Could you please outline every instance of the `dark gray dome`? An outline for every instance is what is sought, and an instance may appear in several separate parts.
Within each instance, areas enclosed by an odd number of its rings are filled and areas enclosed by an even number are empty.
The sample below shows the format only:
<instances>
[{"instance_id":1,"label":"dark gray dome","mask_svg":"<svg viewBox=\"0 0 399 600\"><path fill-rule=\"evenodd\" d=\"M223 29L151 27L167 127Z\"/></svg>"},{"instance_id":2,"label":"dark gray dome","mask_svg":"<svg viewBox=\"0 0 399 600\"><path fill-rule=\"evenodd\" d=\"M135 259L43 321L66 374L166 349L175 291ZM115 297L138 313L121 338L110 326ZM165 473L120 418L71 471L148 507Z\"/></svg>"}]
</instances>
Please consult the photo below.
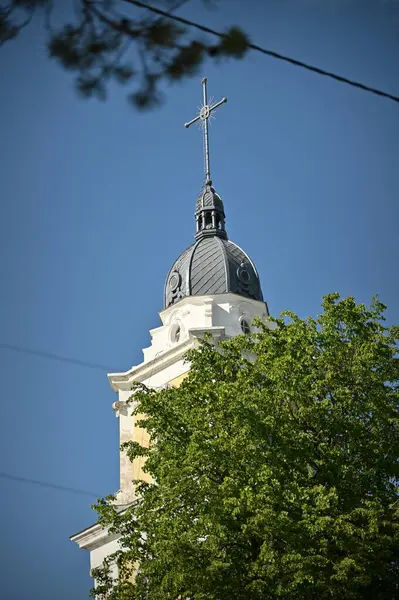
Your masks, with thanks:
<instances>
[{"instance_id":1,"label":"dark gray dome","mask_svg":"<svg viewBox=\"0 0 399 600\"><path fill-rule=\"evenodd\" d=\"M165 285L164 298L164 307L166 308L187 296L212 295L230 292L256 300L263 301L259 277L254 264L245 252L234 243L217 235L200 237L196 243L185 250L174 263L168 274Z\"/></svg>"},{"instance_id":2,"label":"dark gray dome","mask_svg":"<svg viewBox=\"0 0 399 600\"><path fill-rule=\"evenodd\" d=\"M196 203L195 219L196 223L195 243L185 250L175 262L169 272L165 283L164 298L164 307L166 308L174 304L184 297L233 293L259 301L263 301L259 277L254 264L245 252L234 243L228 240L225 225L225 214L222 200L213 187L211 181L207 180L203 190Z\"/></svg>"},{"instance_id":3,"label":"dark gray dome","mask_svg":"<svg viewBox=\"0 0 399 600\"><path fill-rule=\"evenodd\" d=\"M210 184L202 191L196 202L196 213L197 213L205 209L214 209L218 211L224 215L224 208L222 200L220 196L216 193L214 188Z\"/></svg>"}]
</instances>

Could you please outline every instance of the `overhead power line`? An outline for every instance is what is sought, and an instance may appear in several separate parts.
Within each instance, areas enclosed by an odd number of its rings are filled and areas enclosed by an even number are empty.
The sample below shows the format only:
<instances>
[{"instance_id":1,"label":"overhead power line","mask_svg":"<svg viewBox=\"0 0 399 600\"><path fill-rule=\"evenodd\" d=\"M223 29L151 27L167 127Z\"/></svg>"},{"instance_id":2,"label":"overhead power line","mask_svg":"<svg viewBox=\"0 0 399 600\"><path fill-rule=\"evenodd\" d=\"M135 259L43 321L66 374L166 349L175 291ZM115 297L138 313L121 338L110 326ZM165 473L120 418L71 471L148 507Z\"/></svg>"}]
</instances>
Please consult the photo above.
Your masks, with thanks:
<instances>
[{"instance_id":1,"label":"overhead power line","mask_svg":"<svg viewBox=\"0 0 399 600\"><path fill-rule=\"evenodd\" d=\"M65 486L60 485L49 482L17 476L10 474L11 473L0 472L0 478L8 480L16 481L21 483L35 485L41 487L50 488L55 489L59 491L71 493L88 496L98 499L107 497L105 494L97 494L93 492L76 488ZM116 504L114 500L111 505L115 508L125 508L127 504Z\"/></svg>"},{"instance_id":2,"label":"overhead power line","mask_svg":"<svg viewBox=\"0 0 399 600\"><path fill-rule=\"evenodd\" d=\"M119 370L112 367L100 364L73 358L59 355L53 353L30 349L25 347L20 346L6 343L0 343L0 348L12 351L31 355L53 360L60 362L72 364L88 368L96 369L107 372L116 372Z\"/></svg>"},{"instance_id":3,"label":"overhead power line","mask_svg":"<svg viewBox=\"0 0 399 600\"><path fill-rule=\"evenodd\" d=\"M103 496L100 494L96 494L92 492L75 488L56 484L39 480L31 479L17 476L4 472L0 472L0 478L5 479L11 480L34 485L41 487L56 489L62 491L67 492L99 498Z\"/></svg>"},{"instance_id":4,"label":"overhead power line","mask_svg":"<svg viewBox=\"0 0 399 600\"><path fill-rule=\"evenodd\" d=\"M394 101L399 103L399 97L361 83L309 64L262 47L255 44L249 43L248 48L282 61L287 62L293 65L332 79L362 90ZM154 13L164 17L181 23L187 26L197 29L201 31L218 37L222 39L228 37L227 34L222 33L200 24L162 10L153 6L137 0L127 0L129 3L141 8L144 8Z\"/></svg>"}]
</instances>

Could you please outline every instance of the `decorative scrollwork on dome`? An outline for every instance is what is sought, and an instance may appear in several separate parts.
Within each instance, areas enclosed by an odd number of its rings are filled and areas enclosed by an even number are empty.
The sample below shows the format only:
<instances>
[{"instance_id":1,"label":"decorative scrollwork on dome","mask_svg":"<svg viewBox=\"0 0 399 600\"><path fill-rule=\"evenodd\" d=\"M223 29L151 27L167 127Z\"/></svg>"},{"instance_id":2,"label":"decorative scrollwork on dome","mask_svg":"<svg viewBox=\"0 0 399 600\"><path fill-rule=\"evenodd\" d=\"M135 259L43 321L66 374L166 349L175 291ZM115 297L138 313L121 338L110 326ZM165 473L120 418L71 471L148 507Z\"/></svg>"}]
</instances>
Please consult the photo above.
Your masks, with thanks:
<instances>
[{"instance_id":1,"label":"decorative scrollwork on dome","mask_svg":"<svg viewBox=\"0 0 399 600\"><path fill-rule=\"evenodd\" d=\"M252 278L251 274L249 270L249 265L247 265L243 262L242 261L237 271L237 275L240 281L243 285L248 286L250 283Z\"/></svg>"},{"instance_id":2,"label":"decorative scrollwork on dome","mask_svg":"<svg viewBox=\"0 0 399 600\"><path fill-rule=\"evenodd\" d=\"M258 299L261 295L259 279L250 263L242 260L236 272L237 278L237 292L243 295L254 299Z\"/></svg>"},{"instance_id":3,"label":"decorative scrollwork on dome","mask_svg":"<svg viewBox=\"0 0 399 600\"><path fill-rule=\"evenodd\" d=\"M169 304L172 304L179 300L184 296L181 289L182 279L181 274L177 270L173 270L170 275L168 280L169 296L170 300Z\"/></svg>"},{"instance_id":4,"label":"decorative scrollwork on dome","mask_svg":"<svg viewBox=\"0 0 399 600\"><path fill-rule=\"evenodd\" d=\"M176 292L177 289L180 288L181 284L181 276L179 272L177 271L173 271L170 276L169 281L169 287L172 293Z\"/></svg>"}]
</instances>

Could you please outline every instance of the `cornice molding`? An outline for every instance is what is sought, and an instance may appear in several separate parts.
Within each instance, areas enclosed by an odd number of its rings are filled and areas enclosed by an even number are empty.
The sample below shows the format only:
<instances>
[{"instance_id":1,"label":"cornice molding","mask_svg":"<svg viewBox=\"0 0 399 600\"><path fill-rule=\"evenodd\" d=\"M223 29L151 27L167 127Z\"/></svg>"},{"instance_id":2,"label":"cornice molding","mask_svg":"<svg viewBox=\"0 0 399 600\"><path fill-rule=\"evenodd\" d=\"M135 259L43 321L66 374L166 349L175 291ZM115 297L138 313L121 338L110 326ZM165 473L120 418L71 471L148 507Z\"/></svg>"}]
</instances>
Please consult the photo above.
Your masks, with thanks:
<instances>
[{"instance_id":1,"label":"cornice molding","mask_svg":"<svg viewBox=\"0 0 399 600\"><path fill-rule=\"evenodd\" d=\"M167 350L147 363L142 363L133 367L129 371L122 373L113 373L107 375L111 386L115 392L122 391L129 391L134 381L140 382L156 374L184 357L186 352L195 345L196 340L188 339L174 347Z\"/></svg>"},{"instance_id":2,"label":"cornice molding","mask_svg":"<svg viewBox=\"0 0 399 600\"><path fill-rule=\"evenodd\" d=\"M161 354L150 361L131 368L130 370L124 373L118 373L108 374L108 378L111 386L115 392L124 391L130 391L132 385L134 381L141 382L151 377L175 363L183 359L188 350L192 349L206 332L210 333L215 339L220 339L224 337L225 327L206 327L204 328L190 328L188 332L189 336L186 340L175 346L166 350ZM119 412L122 407L118 405L116 408Z\"/></svg>"},{"instance_id":3,"label":"cornice molding","mask_svg":"<svg viewBox=\"0 0 399 600\"><path fill-rule=\"evenodd\" d=\"M95 524L70 537L71 541L76 543L81 549L85 549L91 551L109 542L116 540L120 538L120 534L110 534L107 528L102 527L100 524Z\"/></svg>"}]
</instances>

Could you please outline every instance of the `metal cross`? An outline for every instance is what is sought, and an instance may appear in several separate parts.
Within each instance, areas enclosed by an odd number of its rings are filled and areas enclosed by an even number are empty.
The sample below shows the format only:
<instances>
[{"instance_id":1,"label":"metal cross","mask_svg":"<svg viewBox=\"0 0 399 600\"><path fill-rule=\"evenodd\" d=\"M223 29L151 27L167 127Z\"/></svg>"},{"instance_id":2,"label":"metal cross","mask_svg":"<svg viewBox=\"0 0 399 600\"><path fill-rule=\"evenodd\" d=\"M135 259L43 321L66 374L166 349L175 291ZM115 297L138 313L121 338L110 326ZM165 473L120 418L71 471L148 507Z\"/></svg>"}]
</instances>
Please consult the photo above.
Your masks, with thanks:
<instances>
[{"instance_id":1,"label":"metal cross","mask_svg":"<svg viewBox=\"0 0 399 600\"><path fill-rule=\"evenodd\" d=\"M200 120L202 121L204 136L205 169L205 181L206 183L210 182L210 168L209 149L209 145L208 122L212 111L227 101L225 97L214 105L210 106L208 105L207 94L207 78L202 78L203 94L203 104L198 115L188 123L184 123L186 128Z\"/></svg>"}]
</instances>

